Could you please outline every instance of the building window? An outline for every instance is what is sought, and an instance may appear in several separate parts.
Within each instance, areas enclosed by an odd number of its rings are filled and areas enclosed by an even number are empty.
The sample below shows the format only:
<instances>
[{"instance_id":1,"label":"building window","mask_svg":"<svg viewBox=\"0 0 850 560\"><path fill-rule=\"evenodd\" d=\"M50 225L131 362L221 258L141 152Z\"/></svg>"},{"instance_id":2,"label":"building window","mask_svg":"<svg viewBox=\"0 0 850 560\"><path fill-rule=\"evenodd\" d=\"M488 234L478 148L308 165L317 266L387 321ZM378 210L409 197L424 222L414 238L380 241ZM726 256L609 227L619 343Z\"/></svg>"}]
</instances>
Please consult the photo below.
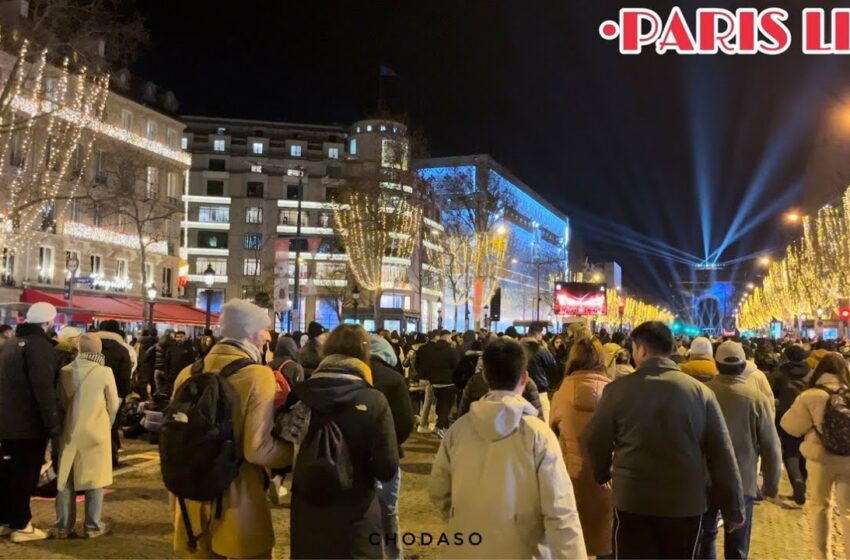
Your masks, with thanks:
<instances>
[{"instance_id":1,"label":"building window","mask_svg":"<svg viewBox=\"0 0 850 560\"><path fill-rule=\"evenodd\" d=\"M328 148L328 158L333 159L339 159L339 148L332 147L334 148Z\"/></svg>"},{"instance_id":2,"label":"building window","mask_svg":"<svg viewBox=\"0 0 850 560\"><path fill-rule=\"evenodd\" d=\"M159 169L154 167L148 166L147 169L147 174L146 197L149 199L159 199Z\"/></svg>"},{"instance_id":3,"label":"building window","mask_svg":"<svg viewBox=\"0 0 850 560\"><path fill-rule=\"evenodd\" d=\"M262 247L262 233L249 233L244 235L244 249L249 250L255 250L259 251Z\"/></svg>"},{"instance_id":4,"label":"building window","mask_svg":"<svg viewBox=\"0 0 850 560\"><path fill-rule=\"evenodd\" d=\"M386 132L387 129L385 125L381 125L380 127L380 131L382 132Z\"/></svg>"},{"instance_id":5,"label":"building window","mask_svg":"<svg viewBox=\"0 0 850 560\"><path fill-rule=\"evenodd\" d=\"M176 131L173 129L169 128L168 130L167 128L166 142L169 147L174 147L176 143Z\"/></svg>"},{"instance_id":6,"label":"building window","mask_svg":"<svg viewBox=\"0 0 850 560\"><path fill-rule=\"evenodd\" d=\"M128 260L123 258L118 258L116 264L116 277L119 279L126 280L128 277Z\"/></svg>"},{"instance_id":7,"label":"building window","mask_svg":"<svg viewBox=\"0 0 850 560\"><path fill-rule=\"evenodd\" d=\"M29 14L29 0L22 0L20 4L20 14L22 17L27 18Z\"/></svg>"},{"instance_id":8,"label":"building window","mask_svg":"<svg viewBox=\"0 0 850 560\"><path fill-rule=\"evenodd\" d=\"M202 248L227 248L227 232L220 232L198 231L198 246Z\"/></svg>"},{"instance_id":9,"label":"building window","mask_svg":"<svg viewBox=\"0 0 850 560\"><path fill-rule=\"evenodd\" d=\"M326 187L325 192L325 200L329 202L337 201L338 196L338 189L333 187Z\"/></svg>"},{"instance_id":10,"label":"building window","mask_svg":"<svg viewBox=\"0 0 850 560\"><path fill-rule=\"evenodd\" d=\"M246 197L251 198L263 198L264 184L261 182L248 182L246 190Z\"/></svg>"},{"instance_id":11,"label":"building window","mask_svg":"<svg viewBox=\"0 0 850 560\"><path fill-rule=\"evenodd\" d=\"M227 258L209 258L205 259L199 257L195 263L195 274L203 275L208 266L212 268L217 276L225 276L227 273Z\"/></svg>"},{"instance_id":12,"label":"building window","mask_svg":"<svg viewBox=\"0 0 850 560\"><path fill-rule=\"evenodd\" d=\"M221 159L209 159L209 170L214 171L226 171L226 164L225 160Z\"/></svg>"},{"instance_id":13,"label":"building window","mask_svg":"<svg viewBox=\"0 0 850 560\"><path fill-rule=\"evenodd\" d=\"M371 125L367 125L366 130L368 132L372 132L373 128L373 126Z\"/></svg>"},{"instance_id":14,"label":"building window","mask_svg":"<svg viewBox=\"0 0 850 560\"><path fill-rule=\"evenodd\" d=\"M171 297L172 293L172 269L169 267L164 267L163 269L162 276L161 293L163 297Z\"/></svg>"},{"instance_id":15,"label":"building window","mask_svg":"<svg viewBox=\"0 0 850 560\"><path fill-rule=\"evenodd\" d=\"M261 142L253 142L252 146L252 150L253 154L260 155L262 155L264 151L264 144Z\"/></svg>"},{"instance_id":16,"label":"building window","mask_svg":"<svg viewBox=\"0 0 850 560\"><path fill-rule=\"evenodd\" d=\"M254 259L250 258L248 259L244 259L243 268L243 275L248 276L259 276L261 268L259 259Z\"/></svg>"},{"instance_id":17,"label":"building window","mask_svg":"<svg viewBox=\"0 0 850 560\"><path fill-rule=\"evenodd\" d=\"M407 170L407 148L404 143L397 140L385 139L382 142L381 167L403 170Z\"/></svg>"},{"instance_id":18,"label":"building window","mask_svg":"<svg viewBox=\"0 0 850 560\"><path fill-rule=\"evenodd\" d=\"M156 134L157 126L155 121L149 119L146 124L146 134L147 138L152 139Z\"/></svg>"},{"instance_id":19,"label":"building window","mask_svg":"<svg viewBox=\"0 0 850 560\"><path fill-rule=\"evenodd\" d=\"M54 268L54 251L53 247L47 246L41 246L39 249L38 274L38 282L44 284L50 284L53 282Z\"/></svg>"},{"instance_id":20,"label":"building window","mask_svg":"<svg viewBox=\"0 0 850 560\"><path fill-rule=\"evenodd\" d=\"M290 200L298 200L299 196L299 186L287 186L287 199Z\"/></svg>"},{"instance_id":21,"label":"building window","mask_svg":"<svg viewBox=\"0 0 850 560\"><path fill-rule=\"evenodd\" d=\"M295 226L297 225L298 211L296 210L282 209L279 213L279 225L288 225ZM309 214L302 210L301 217L301 227L308 226L308 218Z\"/></svg>"},{"instance_id":22,"label":"building window","mask_svg":"<svg viewBox=\"0 0 850 560\"><path fill-rule=\"evenodd\" d=\"M225 150L225 140L223 139L215 139L213 142L213 147L214 151L219 152L224 152Z\"/></svg>"},{"instance_id":23,"label":"building window","mask_svg":"<svg viewBox=\"0 0 850 560\"><path fill-rule=\"evenodd\" d=\"M126 109L122 109L121 114L121 127L128 131L132 131L133 127L133 112Z\"/></svg>"},{"instance_id":24,"label":"building window","mask_svg":"<svg viewBox=\"0 0 850 560\"><path fill-rule=\"evenodd\" d=\"M261 164L251 164L250 168L252 173L262 173L263 169Z\"/></svg>"},{"instance_id":25,"label":"building window","mask_svg":"<svg viewBox=\"0 0 850 560\"><path fill-rule=\"evenodd\" d=\"M303 170L290 168L291 169L287 169L287 176L290 176L299 177L303 176Z\"/></svg>"},{"instance_id":26,"label":"building window","mask_svg":"<svg viewBox=\"0 0 850 560\"><path fill-rule=\"evenodd\" d=\"M188 149L189 140L187 136L186 138L185 136L181 138L181 149L186 150Z\"/></svg>"},{"instance_id":27,"label":"building window","mask_svg":"<svg viewBox=\"0 0 850 560\"><path fill-rule=\"evenodd\" d=\"M91 274L99 276L103 274L102 261L102 257L99 255L90 255L90 270Z\"/></svg>"},{"instance_id":28,"label":"building window","mask_svg":"<svg viewBox=\"0 0 850 560\"><path fill-rule=\"evenodd\" d=\"M13 251L4 247L0 253L0 273L2 273L2 278L3 282L7 283L12 280L14 276L15 260L15 256Z\"/></svg>"},{"instance_id":29,"label":"building window","mask_svg":"<svg viewBox=\"0 0 850 560\"><path fill-rule=\"evenodd\" d=\"M229 207L225 206L201 206L199 209L198 221L204 223L229 223Z\"/></svg>"},{"instance_id":30,"label":"building window","mask_svg":"<svg viewBox=\"0 0 850 560\"><path fill-rule=\"evenodd\" d=\"M144 266L144 286L150 286L153 281L153 263L146 262Z\"/></svg>"},{"instance_id":31,"label":"building window","mask_svg":"<svg viewBox=\"0 0 850 560\"><path fill-rule=\"evenodd\" d=\"M171 202L175 202L179 200L181 188L180 187L179 175L175 172L167 172L167 197Z\"/></svg>"},{"instance_id":32,"label":"building window","mask_svg":"<svg viewBox=\"0 0 850 560\"><path fill-rule=\"evenodd\" d=\"M217 130L217 134L222 135L226 134L226 128L224 127L218 127Z\"/></svg>"},{"instance_id":33,"label":"building window","mask_svg":"<svg viewBox=\"0 0 850 560\"><path fill-rule=\"evenodd\" d=\"M247 224L261 224L263 220L263 207L247 207L246 210L246 217L245 219Z\"/></svg>"},{"instance_id":34,"label":"building window","mask_svg":"<svg viewBox=\"0 0 850 560\"><path fill-rule=\"evenodd\" d=\"M207 196L224 196L224 182L217 180L209 180L206 184L206 192Z\"/></svg>"},{"instance_id":35,"label":"building window","mask_svg":"<svg viewBox=\"0 0 850 560\"><path fill-rule=\"evenodd\" d=\"M81 262L79 252L74 250L66 250L66 256L65 263L67 264L73 256L77 261L78 265L78 269L75 275L79 273L79 265ZM67 267L66 270L67 272Z\"/></svg>"},{"instance_id":36,"label":"building window","mask_svg":"<svg viewBox=\"0 0 850 560\"><path fill-rule=\"evenodd\" d=\"M356 138L352 138L350 142L350 146L349 151L351 155L356 155L357 153L357 140Z\"/></svg>"},{"instance_id":37,"label":"building window","mask_svg":"<svg viewBox=\"0 0 850 560\"><path fill-rule=\"evenodd\" d=\"M290 155L293 157L301 157L302 155L302 146L298 144L293 144L290 148Z\"/></svg>"}]
</instances>

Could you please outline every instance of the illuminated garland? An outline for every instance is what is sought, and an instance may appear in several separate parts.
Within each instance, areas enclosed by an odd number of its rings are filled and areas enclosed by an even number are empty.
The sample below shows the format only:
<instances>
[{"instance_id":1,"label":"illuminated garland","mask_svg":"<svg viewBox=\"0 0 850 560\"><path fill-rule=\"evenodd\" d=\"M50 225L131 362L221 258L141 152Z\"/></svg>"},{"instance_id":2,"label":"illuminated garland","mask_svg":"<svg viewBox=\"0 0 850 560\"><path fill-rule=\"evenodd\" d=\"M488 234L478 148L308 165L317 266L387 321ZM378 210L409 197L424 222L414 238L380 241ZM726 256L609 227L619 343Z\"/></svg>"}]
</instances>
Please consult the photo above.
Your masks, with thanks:
<instances>
[{"instance_id":1,"label":"illuminated garland","mask_svg":"<svg viewBox=\"0 0 850 560\"><path fill-rule=\"evenodd\" d=\"M138 250L140 245L138 236L115 231L103 228L99 228L76 222L65 222L63 230L65 235L129 248ZM146 249L148 253L168 254L168 245L166 241L162 241L151 243Z\"/></svg>"},{"instance_id":2,"label":"illuminated garland","mask_svg":"<svg viewBox=\"0 0 850 560\"><path fill-rule=\"evenodd\" d=\"M612 326L622 324L633 328L647 321L660 321L670 325L674 320L674 316L668 311L657 306L646 303L638 299L622 295L615 289L606 290L607 315L595 317L597 321L608 324ZM620 317L619 308L620 301L624 304L622 317Z\"/></svg>"}]
</instances>

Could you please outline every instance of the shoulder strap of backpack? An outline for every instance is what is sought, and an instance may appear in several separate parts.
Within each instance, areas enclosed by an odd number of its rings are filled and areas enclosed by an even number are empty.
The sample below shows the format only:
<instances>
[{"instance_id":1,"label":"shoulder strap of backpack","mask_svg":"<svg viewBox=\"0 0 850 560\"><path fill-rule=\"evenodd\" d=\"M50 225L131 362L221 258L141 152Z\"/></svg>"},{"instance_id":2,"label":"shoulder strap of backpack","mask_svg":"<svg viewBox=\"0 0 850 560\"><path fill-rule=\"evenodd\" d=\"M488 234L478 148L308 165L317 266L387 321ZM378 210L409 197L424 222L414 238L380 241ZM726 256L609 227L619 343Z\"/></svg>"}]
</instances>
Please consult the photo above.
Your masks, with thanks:
<instances>
[{"instance_id":1,"label":"shoulder strap of backpack","mask_svg":"<svg viewBox=\"0 0 850 560\"><path fill-rule=\"evenodd\" d=\"M191 376L199 375L203 373L204 365L204 359L202 358L193 363L191 371Z\"/></svg>"},{"instance_id":2,"label":"shoulder strap of backpack","mask_svg":"<svg viewBox=\"0 0 850 560\"><path fill-rule=\"evenodd\" d=\"M293 360L291 359L287 359L281 363L275 371L275 372L283 374L283 368L289 363L293 362Z\"/></svg>"},{"instance_id":3,"label":"shoulder strap of backpack","mask_svg":"<svg viewBox=\"0 0 850 560\"><path fill-rule=\"evenodd\" d=\"M830 396L831 396L837 392L838 391L834 391L827 387L823 385L815 385L814 388L819 389L825 392Z\"/></svg>"},{"instance_id":4,"label":"shoulder strap of backpack","mask_svg":"<svg viewBox=\"0 0 850 560\"><path fill-rule=\"evenodd\" d=\"M219 374L223 378L227 378L244 368L252 365L256 365L256 362L248 358L241 358L231 362L223 367Z\"/></svg>"}]
</instances>

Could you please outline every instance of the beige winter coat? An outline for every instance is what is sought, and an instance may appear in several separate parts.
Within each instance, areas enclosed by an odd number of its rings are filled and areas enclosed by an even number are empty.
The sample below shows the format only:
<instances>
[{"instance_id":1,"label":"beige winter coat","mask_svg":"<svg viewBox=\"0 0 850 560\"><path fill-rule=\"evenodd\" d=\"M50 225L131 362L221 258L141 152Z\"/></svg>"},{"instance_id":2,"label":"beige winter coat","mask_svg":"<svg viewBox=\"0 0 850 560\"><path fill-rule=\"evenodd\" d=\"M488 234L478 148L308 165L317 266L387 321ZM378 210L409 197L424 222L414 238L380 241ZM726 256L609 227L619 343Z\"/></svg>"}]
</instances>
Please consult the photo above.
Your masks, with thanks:
<instances>
[{"instance_id":1,"label":"beige winter coat","mask_svg":"<svg viewBox=\"0 0 850 560\"><path fill-rule=\"evenodd\" d=\"M460 533L466 537L475 532L481 536L481 544L470 546L468 541L449 547L445 556L452 558L587 558L586 550L572 486L556 436L537 416L537 410L523 398L511 392L493 390L475 404L450 428L442 442L432 469L429 484L431 498L448 522L447 534Z\"/></svg>"},{"instance_id":2,"label":"beige winter coat","mask_svg":"<svg viewBox=\"0 0 850 560\"><path fill-rule=\"evenodd\" d=\"M242 446L244 459L237 477L223 496L221 519L213 519L214 509L210 504L186 501L193 530L197 535L209 522L209 533L200 540L196 557L210 557L210 551L229 558L249 558L268 553L272 550L275 540L270 509L265 492L265 468L281 468L292 464L292 444L272 437L274 410L275 380L270 368L257 364L239 370L228 379L235 392L233 403L233 428L236 441ZM251 358L246 351L228 344L219 343L212 348L204 360L204 371L216 374L227 364L241 358ZM174 507L174 548L181 556L189 556L185 527L178 507ZM175 392L191 375L191 365L181 372L175 382Z\"/></svg>"},{"instance_id":3,"label":"beige winter coat","mask_svg":"<svg viewBox=\"0 0 850 560\"><path fill-rule=\"evenodd\" d=\"M73 362L61 369L59 384L60 400L65 411L64 424L60 442L60 459L57 483L59 490L64 489L70 473L73 467L73 481L75 490L84 490L102 488L112 483L111 427L119 408L119 400L112 370L102 365L103 355L85 353L79 355Z\"/></svg>"},{"instance_id":4,"label":"beige winter coat","mask_svg":"<svg viewBox=\"0 0 850 560\"><path fill-rule=\"evenodd\" d=\"M781 419L780 423L782 428L790 435L796 437L804 437L804 441L800 446L801 453L807 460L838 465L846 465L850 475L850 456L840 456L831 454L824 448L816 431L821 429L829 395L821 389L811 388L801 393ZM832 390L837 390L841 385L838 378L831 374L823 374L818 381L818 385L823 385Z\"/></svg>"}]
</instances>

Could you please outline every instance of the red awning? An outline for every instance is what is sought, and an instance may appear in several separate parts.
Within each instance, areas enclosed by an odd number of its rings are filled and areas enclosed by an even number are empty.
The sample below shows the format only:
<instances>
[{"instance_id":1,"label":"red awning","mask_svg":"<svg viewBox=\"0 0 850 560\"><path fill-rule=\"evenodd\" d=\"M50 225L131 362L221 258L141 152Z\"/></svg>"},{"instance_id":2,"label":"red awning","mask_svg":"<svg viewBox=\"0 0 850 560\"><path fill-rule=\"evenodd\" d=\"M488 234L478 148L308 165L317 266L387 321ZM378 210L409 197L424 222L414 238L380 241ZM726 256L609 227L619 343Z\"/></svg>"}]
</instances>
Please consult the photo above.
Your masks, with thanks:
<instances>
[{"instance_id":1,"label":"red awning","mask_svg":"<svg viewBox=\"0 0 850 560\"><path fill-rule=\"evenodd\" d=\"M171 323L180 325L205 326L205 312L186 304L177 304L173 303L157 302L154 306L154 321L160 323ZM218 322L218 314L211 314L211 324L214 325Z\"/></svg>"},{"instance_id":2,"label":"red awning","mask_svg":"<svg viewBox=\"0 0 850 560\"><path fill-rule=\"evenodd\" d=\"M124 322L139 322L145 319L143 311L144 303L140 300L101 295L75 293L73 299L74 322L90 322L94 319L103 320L112 319ZM205 312L186 304L166 302L156 302L154 306L154 322L191 326L205 326ZM57 309L70 311L67 301L60 294L27 288L21 293L21 302L26 303L46 302L55 305ZM218 314L211 314L212 325L218 322Z\"/></svg>"}]
</instances>

